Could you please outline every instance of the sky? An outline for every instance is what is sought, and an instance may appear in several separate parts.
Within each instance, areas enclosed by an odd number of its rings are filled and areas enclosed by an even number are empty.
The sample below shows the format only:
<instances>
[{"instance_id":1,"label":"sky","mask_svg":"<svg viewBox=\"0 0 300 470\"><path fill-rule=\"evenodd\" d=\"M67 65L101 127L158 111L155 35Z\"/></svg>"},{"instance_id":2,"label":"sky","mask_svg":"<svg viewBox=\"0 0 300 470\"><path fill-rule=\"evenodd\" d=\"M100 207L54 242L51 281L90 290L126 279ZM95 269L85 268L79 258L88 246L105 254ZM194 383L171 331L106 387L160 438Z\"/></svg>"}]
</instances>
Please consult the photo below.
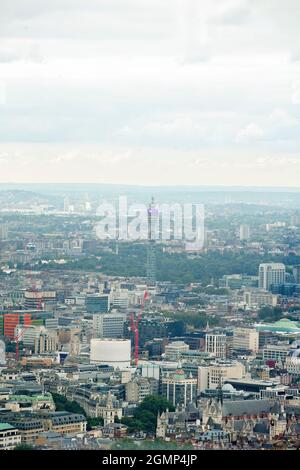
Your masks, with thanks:
<instances>
[{"instance_id":1,"label":"sky","mask_svg":"<svg viewBox=\"0 0 300 470\"><path fill-rule=\"evenodd\" d=\"M300 0L157 0L0 0L0 182L81 182L152 185L300 186Z\"/></svg>"}]
</instances>

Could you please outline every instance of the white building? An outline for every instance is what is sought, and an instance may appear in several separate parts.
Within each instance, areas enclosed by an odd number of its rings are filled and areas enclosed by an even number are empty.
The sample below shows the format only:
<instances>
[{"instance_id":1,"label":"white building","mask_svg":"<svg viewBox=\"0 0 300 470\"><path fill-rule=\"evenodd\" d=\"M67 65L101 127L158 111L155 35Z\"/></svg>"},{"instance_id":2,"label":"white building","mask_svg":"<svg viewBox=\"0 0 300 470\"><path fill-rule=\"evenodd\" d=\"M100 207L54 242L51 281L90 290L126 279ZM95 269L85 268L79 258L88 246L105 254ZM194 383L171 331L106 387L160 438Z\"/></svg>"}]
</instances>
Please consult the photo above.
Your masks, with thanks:
<instances>
[{"instance_id":1,"label":"white building","mask_svg":"<svg viewBox=\"0 0 300 470\"><path fill-rule=\"evenodd\" d=\"M114 308L123 309L127 309L129 304L129 299L128 292L125 290L118 290L112 293L112 305Z\"/></svg>"},{"instance_id":2,"label":"white building","mask_svg":"<svg viewBox=\"0 0 300 470\"><path fill-rule=\"evenodd\" d=\"M43 326L32 325L28 326L24 326L18 325L15 329L15 337L16 337L20 338L18 339L23 342L24 346L33 348L35 343L35 339L38 338L41 333L45 333L46 331L45 327Z\"/></svg>"},{"instance_id":3,"label":"white building","mask_svg":"<svg viewBox=\"0 0 300 470\"><path fill-rule=\"evenodd\" d=\"M263 351L263 359L264 361L271 360L278 362L282 362L284 365L287 356L290 350L290 346L285 344L277 345L268 344L264 346Z\"/></svg>"},{"instance_id":4,"label":"white building","mask_svg":"<svg viewBox=\"0 0 300 470\"><path fill-rule=\"evenodd\" d=\"M12 450L17 446L21 444L21 434L19 430L13 426L7 423L0 423L0 450Z\"/></svg>"},{"instance_id":5,"label":"white building","mask_svg":"<svg viewBox=\"0 0 300 470\"><path fill-rule=\"evenodd\" d=\"M278 295L274 294L271 293L263 289L258 289L252 288L254 289L247 289L244 293L244 300L245 304L251 308L260 308L263 306L267 306L276 307L276 306L278 302Z\"/></svg>"},{"instance_id":6,"label":"white building","mask_svg":"<svg viewBox=\"0 0 300 470\"><path fill-rule=\"evenodd\" d=\"M206 334L205 341L205 352L210 354L217 358L224 359L226 358L226 335L222 334Z\"/></svg>"},{"instance_id":7,"label":"white building","mask_svg":"<svg viewBox=\"0 0 300 470\"><path fill-rule=\"evenodd\" d=\"M207 389L216 389L224 384L225 379L242 379L245 375L245 368L243 364L236 361L223 361L225 362L216 363L206 366L199 366L198 371L198 392L203 391Z\"/></svg>"},{"instance_id":8,"label":"white building","mask_svg":"<svg viewBox=\"0 0 300 470\"><path fill-rule=\"evenodd\" d=\"M147 396L152 395L158 395L159 386L158 388L159 381L153 378L137 377L132 380L126 383L125 387L126 399L129 403L137 403L143 401Z\"/></svg>"},{"instance_id":9,"label":"white building","mask_svg":"<svg viewBox=\"0 0 300 470\"><path fill-rule=\"evenodd\" d=\"M246 241L250 239L250 229L249 225L243 224L241 226L240 224L240 229L239 234L241 242L242 241Z\"/></svg>"},{"instance_id":10,"label":"white building","mask_svg":"<svg viewBox=\"0 0 300 470\"><path fill-rule=\"evenodd\" d=\"M245 328L235 328L233 332L233 340L232 347L233 349L248 350L252 351L256 353L258 351L259 347L259 334L255 329Z\"/></svg>"},{"instance_id":11,"label":"white building","mask_svg":"<svg viewBox=\"0 0 300 470\"><path fill-rule=\"evenodd\" d=\"M197 378L193 378L192 376L186 376L183 370L178 370L174 371L170 371L165 373L161 381L161 385L162 395L166 397L174 406L181 404L185 406L190 403L195 402L197 397Z\"/></svg>"},{"instance_id":12,"label":"white building","mask_svg":"<svg viewBox=\"0 0 300 470\"><path fill-rule=\"evenodd\" d=\"M119 368L121 369L130 367L131 357L131 341L123 339L105 339L95 338L91 340L90 353L90 362L96 364L109 365L115 368Z\"/></svg>"},{"instance_id":13,"label":"white building","mask_svg":"<svg viewBox=\"0 0 300 470\"><path fill-rule=\"evenodd\" d=\"M259 267L259 288L267 290L271 290L270 289L272 285L280 285L285 283L285 265L282 263L262 263Z\"/></svg>"},{"instance_id":14,"label":"white building","mask_svg":"<svg viewBox=\"0 0 300 470\"><path fill-rule=\"evenodd\" d=\"M294 375L300 375L300 349L294 349L289 352L286 358L285 365L286 368L288 372Z\"/></svg>"},{"instance_id":15,"label":"white building","mask_svg":"<svg viewBox=\"0 0 300 470\"><path fill-rule=\"evenodd\" d=\"M165 354L166 358L172 360L176 360L180 358L182 352L186 352L189 351L189 345L188 345L182 341L176 341L169 343L165 348Z\"/></svg>"},{"instance_id":16,"label":"white building","mask_svg":"<svg viewBox=\"0 0 300 470\"><path fill-rule=\"evenodd\" d=\"M34 353L36 354L40 354L57 351L58 347L58 339L56 335L54 334L48 334L44 332L42 332L37 336L35 337L34 344Z\"/></svg>"}]
</instances>

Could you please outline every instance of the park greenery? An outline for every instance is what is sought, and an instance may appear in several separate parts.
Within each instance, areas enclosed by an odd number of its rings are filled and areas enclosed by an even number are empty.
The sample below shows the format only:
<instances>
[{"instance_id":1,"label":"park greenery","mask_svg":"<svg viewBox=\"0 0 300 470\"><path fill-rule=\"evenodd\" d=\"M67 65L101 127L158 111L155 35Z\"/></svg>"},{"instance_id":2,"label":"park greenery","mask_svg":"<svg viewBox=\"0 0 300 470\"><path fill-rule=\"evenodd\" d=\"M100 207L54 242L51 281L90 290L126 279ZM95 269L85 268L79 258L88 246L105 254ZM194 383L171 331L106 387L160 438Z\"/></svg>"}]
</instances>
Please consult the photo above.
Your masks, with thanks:
<instances>
[{"instance_id":1,"label":"park greenery","mask_svg":"<svg viewBox=\"0 0 300 470\"><path fill-rule=\"evenodd\" d=\"M220 252L216 251L210 251L191 258L187 253L170 253L164 252L162 246L157 245L157 280L162 281L168 281L186 284L193 282L201 282L204 289L200 288L199 293L222 295L227 291L209 287L212 281L216 282L221 277L226 274L240 274L257 275L259 263L272 261L283 262L287 265L300 264L300 257L293 255L284 258L280 256L263 255L252 253L242 250L238 253L229 251ZM122 243L119 247L118 255L115 254L115 246L111 244L111 251L102 249L98 252L75 259L65 259L65 264L58 264L52 261L47 264L38 263L33 269L74 270L92 272L100 271L110 276L146 276L146 243ZM30 264L24 264L18 268L31 269Z\"/></svg>"},{"instance_id":2,"label":"park greenery","mask_svg":"<svg viewBox=\"0 0 300 470\"><path fill-rule=\"evenodd\" d=\"M131 433L142 431L149 434L155 434L157 422L157 417L158 413L161 413L167 409L170 411L174 411L174 406L166 399L162 397L153 395L149 395L139 404L135 413L133 417L125 417L127 416L121 418L121 423L127 426L129 435ZM118 422L118 419L115 420Z\"/></svg>"},{"instance_id":3,"label":"park greenery","mask_svg":"<svg viewBox=\"0 0 300 470\"><path fill-rule=\"evenodd\" d=\"M80 414L86 417L87 421L87 430L91 430L93 426L94 427L99 425L103 425L103 418L100 417L96 418L88 417L85 411L76 401L72 401L68 400L65 396L55 393L51 393L55 404L56 410L57 411L67 411L67 412Z\"/></svg>"},{"instance_id":4,"label":"park greenery","mask_svg":"<svg viewBox=\"0 0 300 470\"><path fill-rule=\"evenodd\" d=\"M283 316L283 312L281 308L277 307L273 307L265 306L260 309L258 313L258 319L263 322L274 322L280 320Z\"/></svg>"},{"instance_id":5,"label":"park greenery","mask_svg":"<svg viewBox=\"0 0 300 470\"><path fill-rule=\"evenodd\" d=\"M110 450L145 450L149 451L162 450L168 450L177 451L179 444L176 442L167 442L160 439L150 440L149 439L145 440L140 440L138 441L130 438L126 438L115 441ZM190 443L180 443L180 450L193 450L193 445Z\"/></svg>"},{"instance_id":6,"label":"park greenery","mask_svg":"<svg viewBox=\"0 0 300 470\"><path fill-rule=\"evenodd\" d=\"M217 316L208 315L203 311L183 311L171 312L167 311L163 313L165 317L169 317L173 320L182 321L186 324L188 328L193 329L200 329L206 327L208 322L210 326L216 326L219 324L220 320Z\"/></svg>"}]
</instances>

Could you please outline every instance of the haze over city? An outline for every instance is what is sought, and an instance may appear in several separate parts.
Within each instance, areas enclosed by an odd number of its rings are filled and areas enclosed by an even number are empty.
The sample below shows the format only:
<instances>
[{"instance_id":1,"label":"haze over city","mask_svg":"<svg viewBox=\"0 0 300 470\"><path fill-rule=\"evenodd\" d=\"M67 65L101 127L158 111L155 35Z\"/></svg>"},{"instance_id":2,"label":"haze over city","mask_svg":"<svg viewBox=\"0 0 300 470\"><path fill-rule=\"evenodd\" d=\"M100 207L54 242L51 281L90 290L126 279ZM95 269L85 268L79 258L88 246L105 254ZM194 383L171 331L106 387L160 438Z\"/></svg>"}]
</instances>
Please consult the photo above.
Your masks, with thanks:
<instances>
[{"instance_id":1,"label":"haze over city","mask_svg":"<svg viewBox=\"0 0 300 470\"><path fill-rule=\"evenodd\" d=\"M224 467L226 457L241 470L245 462L243 450L270 451L247 453L247 462L257 454L261 468L278 466L293 467L287 460L293 453L272 453L276 450L300 450L300 0L31 0L0 0L0 462L5 469L18 464L16 450L35 451L21 454L21 465L38 465L66 457L66 467L91 464L118 465L135 470L139 464L158 465L204 466L203 454L208 455L210 469L217 449Z\"/></svg>"}]
</instances>

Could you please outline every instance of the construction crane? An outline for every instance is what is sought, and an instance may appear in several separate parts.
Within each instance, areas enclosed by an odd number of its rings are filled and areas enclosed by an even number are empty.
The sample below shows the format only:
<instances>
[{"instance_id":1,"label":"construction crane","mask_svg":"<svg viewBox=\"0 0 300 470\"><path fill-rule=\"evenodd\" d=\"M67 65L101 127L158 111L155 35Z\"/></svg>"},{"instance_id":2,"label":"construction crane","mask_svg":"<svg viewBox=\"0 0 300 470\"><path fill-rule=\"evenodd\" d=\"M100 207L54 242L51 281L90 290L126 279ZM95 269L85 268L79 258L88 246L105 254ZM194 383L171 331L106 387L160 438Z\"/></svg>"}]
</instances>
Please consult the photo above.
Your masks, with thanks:
<instances>
[{"instance_id":1,"label":"construction crane","mask_svg":"<svg viewBox=\"0 0 300 470\"><path fill-rule=\"evenodd\" d=\"M14 339L16 343L15 353L15 357L17 362L19 361L19 343L22 339L24 332L25 334L25 330L29 325L22 325L22 327L21 331Z\"/></svg>"},{"instance_id":2,"label":"construction crane","mask_svg":"<svg viewBox=\"0 0 300 470\"><path fill-rule=\"evenodd\" d=\"M137 318L135 319L133 311L131 314L130 321L130 327L133 334L134 332L134 352L135 366L138 366L139 352L139 324L145 304L145 301L148 297L148 293L149 292L145 291L143 296L141 305Z\"/></svg>"}]
</instances>

